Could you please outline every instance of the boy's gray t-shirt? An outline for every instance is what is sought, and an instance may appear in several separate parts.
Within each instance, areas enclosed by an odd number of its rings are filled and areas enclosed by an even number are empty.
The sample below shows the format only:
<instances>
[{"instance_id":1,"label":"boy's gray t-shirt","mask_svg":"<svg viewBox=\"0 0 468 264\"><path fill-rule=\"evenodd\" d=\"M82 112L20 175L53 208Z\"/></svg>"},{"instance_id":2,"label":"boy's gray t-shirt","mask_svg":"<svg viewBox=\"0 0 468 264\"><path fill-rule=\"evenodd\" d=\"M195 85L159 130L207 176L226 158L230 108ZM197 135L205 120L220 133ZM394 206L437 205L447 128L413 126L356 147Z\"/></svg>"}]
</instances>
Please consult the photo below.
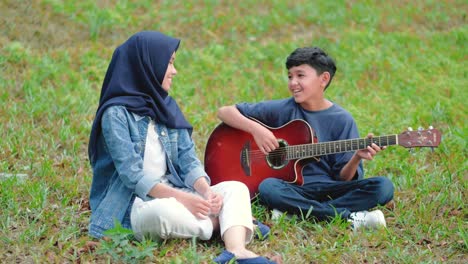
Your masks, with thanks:
<instances>
[{"instance_id":1,"label":"boy's gray t-shirt","mask_svg":"<svg viewBox=\"0 0 468 264\"><path fill-rule=\"evenodd\" d=\"M237 109L245 116L253 118L261 122L270 127L280 127L293 120L297 119L301 119L307 122L312 128L319 142L324 142L341 140L359 138L357 126L351 114L343 108L335 103L327 109L319 111L308 111L304 109L291 98L267 101L256 103L240 103L236 105ZM304 184L312 182L331 182L339 180L339 174L344 165L351 159L353 152L342 153L320 156L320 162L312 162L303 168ZM354 179L362 179L364 175L363 167L361 161Z\"/></svg>"}]
</instances>

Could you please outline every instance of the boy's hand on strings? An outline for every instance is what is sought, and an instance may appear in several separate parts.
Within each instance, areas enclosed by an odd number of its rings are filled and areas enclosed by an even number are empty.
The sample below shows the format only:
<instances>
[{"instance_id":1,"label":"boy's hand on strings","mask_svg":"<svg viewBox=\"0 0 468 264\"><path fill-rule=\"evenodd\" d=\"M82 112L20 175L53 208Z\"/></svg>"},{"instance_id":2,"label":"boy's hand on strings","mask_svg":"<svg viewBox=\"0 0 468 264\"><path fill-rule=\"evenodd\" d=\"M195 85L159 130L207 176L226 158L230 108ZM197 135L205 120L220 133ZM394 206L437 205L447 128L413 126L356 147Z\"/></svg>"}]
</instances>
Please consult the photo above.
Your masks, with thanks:
<instances>
[{"instance_id":1,"label":"boy's hand on strings","mask_svg":"<svg viewBox=\"0 0 468 264\"><path fill-rule=\"evenodd\" d=\"M277 139L272 132L268 129L259 124L256 124L254 128L252 129L251 133L260 151L266 155L270 152L274 150L279 147L279 144Z\"/></svg>"}]
</instances>

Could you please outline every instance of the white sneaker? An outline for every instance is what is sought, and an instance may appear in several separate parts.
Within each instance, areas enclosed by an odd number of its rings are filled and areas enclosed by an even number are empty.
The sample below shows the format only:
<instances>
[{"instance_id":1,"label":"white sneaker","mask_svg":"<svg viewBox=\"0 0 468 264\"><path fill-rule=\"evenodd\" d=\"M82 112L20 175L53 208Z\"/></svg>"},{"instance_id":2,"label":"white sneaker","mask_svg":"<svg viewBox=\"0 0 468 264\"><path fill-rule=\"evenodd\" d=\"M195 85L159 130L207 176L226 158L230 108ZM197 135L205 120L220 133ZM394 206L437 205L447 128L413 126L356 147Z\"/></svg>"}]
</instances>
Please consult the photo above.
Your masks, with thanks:
<instances>
[{"instance_id":1,"label":"white sneaker","mask_svg":"<svg viewBox=\"0 0 468 264\"><path fill-rule=\"evenodd\" d=\"M375 210L370 212L368 211L362 211L351 213L349 221L352 222L352 227L355 231L360 228L364 228L373 229L381 227L386 227L386 223L384 215L382 211L378 210Z\"/></svg>"},{"instance_id":2,"label":"white sneaker","mask_svg":"<svg viewBox=\"0 0 468 264\"><path fill-rule=\"evenodd\" d=\"M271 220L276 221L280 220L283 216L284 215L284 220L288 220L292 219L293 215L288 214L281 211L277 209L273 209L271 212Z\"/></svg>"},{"instance_id":3,"label":"white sneaker","mask_svg":"<svg viewBox=\"0 0 468 264\"><path fill-rule=\"evenodd\" d=\"M277 209L273 209L271 212L272 213L271 218L271 219L275 221L280 219L283 214L283 212Z\"/></svg>"}]
</instances>

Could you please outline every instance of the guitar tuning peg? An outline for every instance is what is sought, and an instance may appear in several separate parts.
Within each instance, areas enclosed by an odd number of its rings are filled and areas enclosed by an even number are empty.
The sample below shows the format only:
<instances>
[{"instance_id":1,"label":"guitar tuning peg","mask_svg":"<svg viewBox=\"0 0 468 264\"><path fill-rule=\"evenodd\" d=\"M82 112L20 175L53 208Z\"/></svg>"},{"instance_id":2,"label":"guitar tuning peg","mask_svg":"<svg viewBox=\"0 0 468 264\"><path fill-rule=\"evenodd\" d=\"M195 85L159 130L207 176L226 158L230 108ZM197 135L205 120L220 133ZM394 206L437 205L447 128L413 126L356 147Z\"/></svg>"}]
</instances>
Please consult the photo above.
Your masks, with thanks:
<instances>
[{"instance_id":1,"label":"guitar tuning peg","mask_svg":"<svg viewBox=\"0 0 468 264\"><path fill-rule=\"evenodd\" d=\"M413 131L413 128L412 127L408 127L407 131L408 130L409 131Z\"/></svg>"},{"instance_id":2,"label":"guitar tuning peg","mask_svg":"<svg viewBox=\"0 0 468 264\"><path fill-rule=\"evenodd\" d=\"M430 130L434 129L433 128L433 126L431 125L427 128Z\"/></svg>"},{"instance_id":3,"label":"guitar tuning peg","mask_svg":"<svg viewBox=\"0 0 468 264\"><path fill-rule=\"evenodd\" d=\"M420 126L418 127L418 131L420 131L424 130L424 128Z\"/></svg>"}]
</instances>

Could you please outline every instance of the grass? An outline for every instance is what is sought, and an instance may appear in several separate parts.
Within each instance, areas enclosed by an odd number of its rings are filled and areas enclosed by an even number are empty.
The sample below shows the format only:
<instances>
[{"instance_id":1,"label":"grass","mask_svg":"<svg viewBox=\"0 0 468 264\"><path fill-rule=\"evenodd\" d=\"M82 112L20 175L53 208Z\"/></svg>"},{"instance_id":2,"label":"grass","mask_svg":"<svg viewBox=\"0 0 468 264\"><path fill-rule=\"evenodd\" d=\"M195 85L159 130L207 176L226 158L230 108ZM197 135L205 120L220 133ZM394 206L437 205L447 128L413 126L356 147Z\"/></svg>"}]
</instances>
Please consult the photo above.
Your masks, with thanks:
<instances>
[{"instance_id":1,"label":"grass","mask_svg":"<svg viewBox=\"0 0 468 264\"><path fill-rule=\"evenodd\" d=\"M87 156L88 136L97 105L101 83L114 48L135 32L145 29L159 30L183 39L176 63L179 72L171 92L195 128L194 138L201 158L209 134L217 124L216 111L220 106L245 101L252 102L289 96L286 87L285 58L296 47L317 45L328 51L337 60L338 72L326 95L347 109L354 115L362 135L372 132L379 135L403 132L408 127L433 126L443 133L441 145L435 151L415 150L412 154L402 147L391 147L373 161L365 164L367 175L386 175L395 183L395 210L386 212L388 228L380 231L352 233L347 224L337 220L330 223L315 223L298 218L273 222L265 208L254 201L254 215L272 226L273 236L265 242L254 241L249 247L262 254L281 254L285 263L463 263L467 261L467 137L467 41L468 31L465 1L257 1L107 1L7 0L0 3L0 168L0 257L4 263L131 262L177 263L209 263L223 248L219 238L207 242L180 240L134 242L126 230L116 229L108 240L97 245L86 235L90 212L87 201L92 176ZM26 179L4 175L27 174Z\"/></svg>"}]
</instances>

